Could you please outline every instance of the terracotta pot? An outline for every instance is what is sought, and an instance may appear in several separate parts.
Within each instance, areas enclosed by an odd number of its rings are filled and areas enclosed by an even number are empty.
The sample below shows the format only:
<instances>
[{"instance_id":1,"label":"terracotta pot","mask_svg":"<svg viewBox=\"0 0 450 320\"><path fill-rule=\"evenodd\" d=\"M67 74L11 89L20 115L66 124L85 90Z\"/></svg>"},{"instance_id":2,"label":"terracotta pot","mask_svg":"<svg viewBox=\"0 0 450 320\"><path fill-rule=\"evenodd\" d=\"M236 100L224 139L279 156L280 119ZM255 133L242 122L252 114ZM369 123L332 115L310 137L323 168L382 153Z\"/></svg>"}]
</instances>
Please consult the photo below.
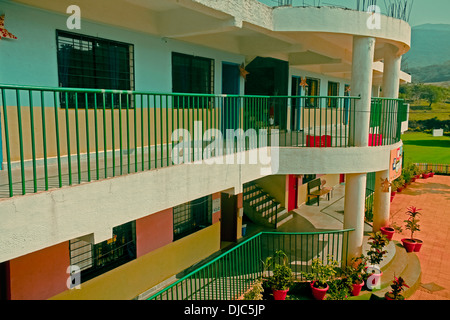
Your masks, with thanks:
<instances>
[{"instance_id":1,"label":"terracotta pot","mask_svg":"<svg viewBox=\"0 0 450 320\"><path fill-rule=\"evenodd\" d=\"M352 295L354 296L358 296L360 294L361 290L364 285L364 281L361 282L363 283L357 284L352 284Z\"/></svg>"},{"instance_id":2,"label":"terracotta pot","mask_svg":"<svg viewBox=\"0 0 450 320\"><path fill-rule=\"evenodd\" d=\"M414 240L416 243L414 248L414 252L419 252L422 246L423 242L423 241L418 239L414 239Z\"/></svg>"},{"instance_id":3,"label":"terracotta pot","mask_svg":"<svg viewBox=\"0 0 450 320\"><path fill-rule=\"evenodd\" d=\"M415 248L416 244L416 243L413 239L409 239L405 238L400 240L402 241L402 243L405 248L407 252L413 252Z\"/></svg>"},{"instance_id":4,"label":"terracotta pot","mask_svg":"<svg viewBox=\"0 0 450 320\"><path fill-rule=\"evenodd\" d=\"M325 296L325 295L329 288L328 284L327 283L327 287L322 289L323 288L318 288L314 287L314 285L315 281L314 281L310 283L310 285L312 292L313 297L317 300L323 300Z\"/></svg>"},{"instance_id":5,"label":"terracotta pot","mask_svg":"<svg viewBox=\"0 0 450 320\"><path fill-rule=\"evenodd\" d=\"M285 300L289 289L285 290L277 290L273 289L273 294L274 300Z\"/></svg>"},{"instance_id":6,"label":"terracotta pot","mask_svg":"<svg viewBox=\"0 0 450 320\"><path fill-rule=\"evenodd\" d=\"M396 230L391 227L381 227L380 230L383 235L387 235L386 236L389 241L391 241L395 232L395 231Z\"/></svg>"}]
</instances>

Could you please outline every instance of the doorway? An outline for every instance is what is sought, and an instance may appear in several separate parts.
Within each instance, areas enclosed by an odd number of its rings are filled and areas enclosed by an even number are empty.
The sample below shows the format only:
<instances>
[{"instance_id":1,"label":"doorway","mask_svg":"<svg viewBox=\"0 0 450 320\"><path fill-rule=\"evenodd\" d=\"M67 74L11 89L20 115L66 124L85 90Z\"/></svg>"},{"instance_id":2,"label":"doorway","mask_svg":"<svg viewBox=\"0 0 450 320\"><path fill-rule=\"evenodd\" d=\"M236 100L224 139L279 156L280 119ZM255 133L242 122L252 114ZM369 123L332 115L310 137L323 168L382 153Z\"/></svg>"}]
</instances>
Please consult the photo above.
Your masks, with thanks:
<instances>
[{"instance_id":1,"label":"doorway","mask_svg":"<svg viewBox=\"0 0 450 320\"><path fill-rule=\"evenodd\" d=\"M225 193L221 193L221 242L237 242L237 196Z\"/></svg>"},{"instance_id":2,"label":"doorway","mask_svg":"<svg viewBox=\"0 0 450 320\"><path fill-rule=\"evenodd\" d=\"M240 101L238 97L224 97L222 101L223 102L222 106L223 114L222 112L221 123L222 133L225 134L227 129L231 129L235 130L239 128L240 114L239 108L240 104ZM240 91L240 76L239 65L234 63L222 62L222 94L227 95L239 95Z\"/></svg>"},{"instance_id":3,"label":"doorway","mask_svg":"<svg viewBox=\"0 0 450 320\"><path fill-rule=\"evenodd\" d=\"M297 208L298 208L298 179L297 175L289 175L288 178L288 208L287 206L288 211L291 211Z\"/></svg>"}]
</instances>

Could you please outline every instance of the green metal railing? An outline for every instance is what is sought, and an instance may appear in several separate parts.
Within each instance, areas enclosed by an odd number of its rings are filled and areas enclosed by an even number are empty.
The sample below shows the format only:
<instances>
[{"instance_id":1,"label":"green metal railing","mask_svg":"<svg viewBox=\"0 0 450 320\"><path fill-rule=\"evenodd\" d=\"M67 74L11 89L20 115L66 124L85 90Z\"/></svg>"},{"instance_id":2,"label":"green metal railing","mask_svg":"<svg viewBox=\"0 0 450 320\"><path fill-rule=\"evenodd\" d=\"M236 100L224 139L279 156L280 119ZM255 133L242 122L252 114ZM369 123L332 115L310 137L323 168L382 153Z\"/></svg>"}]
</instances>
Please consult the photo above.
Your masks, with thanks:
<instances>
[{"instance_id":1,"label":"green metal railing","mask_svg":"<svg viewBox=\"0 0 450 320\"><path fill-rule=\"evenodd\" d=\"M346 267L347 255L348 235L353 229L333 231L302 233L261 232L238 244L230 250L222 254L153 295L148 300L234 300L239 298L252 286L256 279L261 278L265 272L271 272L265 269L263 263L267 257L272 257L277 249L285 252L296 280L300 281L304 280L301 273L310 271L312 259L320 258L326 264L328 255L338 262L341 268Z\"/></svg>"},{"instance_id":2,"label":"green metal railing","mask_svg":"<svg viewBox=\"0 0 450 320\"><path fill-rule=\"evenodd\" d=\"M381 146L395 144L401 140L401 123L406 120L407 108L402 99L378 98L372 98L370 118L369 146Z\"/></svg>"},{"instance_id":3,"label":"green metal railing","mask_svg":"<svg viewBox=\"0 0 450 320\"><path fill-rule=\"evenodd\" d=\"M11 197L96 180L234 153L271 145L295 147L352 147L349 137L355 133L355 101L360 98L350 97L284 97L159 93L135 91L4 85L0 85L0 111L1 115L4 170L0 170L0 197ZM395 109L389 100L383 100L381 104L385 106L376 110L378 119L373 124L390 132L395 132L388 126L395 126L397 122L390 123L387 119L395 119ZM387 137L382 144L391 143L394 139Z\"/></svg>"}]
</instances>

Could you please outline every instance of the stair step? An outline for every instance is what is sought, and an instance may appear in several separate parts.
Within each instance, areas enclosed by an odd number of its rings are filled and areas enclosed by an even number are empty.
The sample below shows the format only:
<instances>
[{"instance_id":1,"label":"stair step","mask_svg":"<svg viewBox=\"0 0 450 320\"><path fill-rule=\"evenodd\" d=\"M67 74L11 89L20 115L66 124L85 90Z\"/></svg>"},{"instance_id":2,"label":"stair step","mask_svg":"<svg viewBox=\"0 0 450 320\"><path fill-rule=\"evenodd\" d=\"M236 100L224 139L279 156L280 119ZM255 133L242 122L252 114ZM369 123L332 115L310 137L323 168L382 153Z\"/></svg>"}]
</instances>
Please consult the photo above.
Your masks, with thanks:
<instances>
[{"instance_id":1,"label":"stair step","mask_svg":"<svg viewBox=\"0 0 450 320\"><path fill-rule=\"evenodd\" d=\"M402 295L406 298L410 297L417 289L420 285L421 275L421 268L419 259L415 253L408 253L398 241L394 241L394 247L396 251L392 261L382 268L383 273L381 280L380 289L376 289L372 291L362 292L360 296L356 297L352 297L352 299L384 299L384 295L391 290L390 286L395 277L402 277L410 288L407 288Z\"/></svg>"},{"instance_id":2,"label":"stair step","mask_svg":"<svg viewBox=\"0 0 450 320\"><path fill-rule=\"evenodd\" d=\"M275 204L277 203L276 200L271 197L269 196L271 195L266 195L266 197L260 201L259 202L255 202L253 206L255 209L256 210L258 211L265 210L263 209L271 206L275 203Z\"/></svg>"},{"instance_id":3,"label":"stair step","mask_svg":"<svg viewBox=\"0 0 450 320\"><path fill-rule=\"evenodd\" d=\"M279 210L280 206L280 203L274 202L273 201L270 205L266 206L259 210L255 210L264 217L273 213L274 213L275 210Z\"/></svg>"}]
</instances>

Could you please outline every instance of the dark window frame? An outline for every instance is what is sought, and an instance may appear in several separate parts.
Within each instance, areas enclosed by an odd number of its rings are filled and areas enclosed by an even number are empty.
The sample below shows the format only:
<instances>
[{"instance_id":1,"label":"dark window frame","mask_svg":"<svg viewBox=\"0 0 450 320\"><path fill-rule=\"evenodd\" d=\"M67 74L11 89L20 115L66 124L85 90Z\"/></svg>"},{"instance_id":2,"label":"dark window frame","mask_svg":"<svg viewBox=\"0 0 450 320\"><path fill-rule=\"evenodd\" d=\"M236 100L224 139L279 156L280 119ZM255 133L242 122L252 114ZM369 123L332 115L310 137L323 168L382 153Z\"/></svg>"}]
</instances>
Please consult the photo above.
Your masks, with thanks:
<instances>
[{"instance_id":1,"label":"dark window frame","mask_svg":"<svg viewBox=\"0 0 450 320\"><path fill-rule=\"evenodd\" d=\"M338 82L332 81L328 81L328 89L327 87L328 96L333 96L338 97L339 95L340 83ZM334 108L338 106L338 104L337 99L333 99L329 98L328 101L328 107Z\"/></svg>"},{"instance_id":2,"label":"dark window frame","mask_svg":"<svg viewBox=\"0 0 450 320\"><path fill-rule=\"evenodd\" d=\"M309 85L306 87L308 91L305 95L308 96L320 96L320 79L308 77L306 77L306 83ZM305 107L308 108L319 107L320 99L318 98L308 98L306 99L305 100ZM317 85L315 87L315 92L311 92L313 85L314 81Z\"/></svg>"},{"instance_id":3,"label":"dark window frame","mask_svg":"<svg viewBox=\"0 0 450 320\"><path fill-rule=\"evenodd\" d=\"M60 30L56 30L58 81L60 87L87 89L104 89L134 91L135 83L135 69L134 44ZM98 108L118 108L133 108L133 99L131 94L127 93L121 94L115 93L102 94L86 93L81 91L77 93L73 92L60 93L60 107L77 108L94 108L95 102Z\"/></svg>"},{"instance_id":4,"label":"dark window frame","mask_svg":"<svg viewBox=\"0 0 450 320\"><path fill-rule=\"evenodd\" d=\"M186 54L178 52L172 52L171 58L172 76L172 92L175 93L199 94L212 95L215 91L215 59L204 57ZM212 97L181 96L176 98L174 102L176 108L208 108L212 107L214 100Z\"/></svg>"},{"instance_id":5,"label":"dark window frame","mask_svg":"<svg viewBox=\"0 0 450 320\"><path fill-rule=\"evenodd\" d=\"M173 229L174 241L196 232L212 224L212 195L209 195L183 204L173 208Z\"/></svg>"},{"instance_id":6,"label":"dark window frame","mask_svg":"<svg viewBox=\"0 0 450 320\"><path fill-rule=\"evenodd\" d=\"M76 246L74 245L82 239L74 239L69 241L69 248L71 265L81 264L84 261L76 258L84 254L83 260L88 260L85 265L81 268L81 283L87 281L107 272L136 258L136 232L135 221L132 221L113 228L113 235L111 239L96 244L85 242L84 246ZM89 258L84 258L90 254Z\"/></svg>"}]
</instances>

